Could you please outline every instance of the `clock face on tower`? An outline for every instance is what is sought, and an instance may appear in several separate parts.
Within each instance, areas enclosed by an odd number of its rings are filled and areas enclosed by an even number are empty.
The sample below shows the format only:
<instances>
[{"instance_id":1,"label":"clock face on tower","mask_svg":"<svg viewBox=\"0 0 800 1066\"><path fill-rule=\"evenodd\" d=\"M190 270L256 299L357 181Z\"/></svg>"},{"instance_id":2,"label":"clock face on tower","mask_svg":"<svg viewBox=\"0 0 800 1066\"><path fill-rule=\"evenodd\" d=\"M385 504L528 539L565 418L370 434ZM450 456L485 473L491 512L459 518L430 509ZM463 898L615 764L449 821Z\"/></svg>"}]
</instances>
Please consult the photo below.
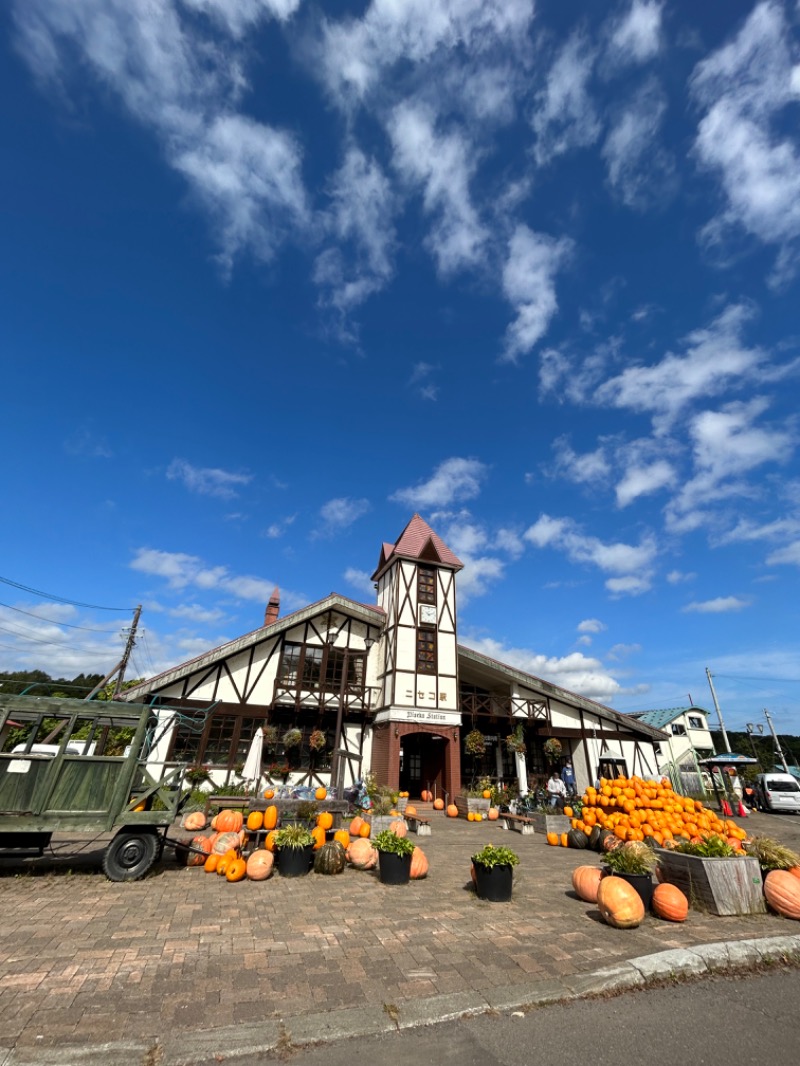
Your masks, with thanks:
<instances>
[{"instance_id":1,"label":"clock face on tower","mask_svg":"<svg viewBox=\"0 0 800 1066\"><path fill-rule=\"evenodd\" d=\"M421 604L419 607L419 623L435 625L436 623L436 609L435 605L429 604Z\"/></svg>"}]
</instances>

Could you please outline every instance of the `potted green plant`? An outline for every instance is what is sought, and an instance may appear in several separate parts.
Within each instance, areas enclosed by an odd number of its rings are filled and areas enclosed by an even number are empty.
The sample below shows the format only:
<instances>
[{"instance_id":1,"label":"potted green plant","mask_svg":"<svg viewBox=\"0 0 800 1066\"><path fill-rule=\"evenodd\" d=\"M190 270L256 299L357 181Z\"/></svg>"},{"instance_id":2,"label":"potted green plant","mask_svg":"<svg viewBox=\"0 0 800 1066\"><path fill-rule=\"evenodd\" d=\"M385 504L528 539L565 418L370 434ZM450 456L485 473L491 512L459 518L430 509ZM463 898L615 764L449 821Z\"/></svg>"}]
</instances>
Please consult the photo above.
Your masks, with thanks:
<instances>
[{"instance_id":1,"label":"potted green plant","mask_svg":"<svg viewBox=\"0 0 800 1066\"><path fill-rule=\"evenodd\" d=\"M309 830L303 826L294 824L286 826L277 830L274 839L274 846L278 871L282 876L291 877L301 876L309 873L313 862L313 849L314 841Z\"/></svg>"},{"instance_id":2,"label":"potted green plant","mask_svg":"<svg viewBox=\"0 0 800 1066\"><path fill-rule=\"evenodd\" d=\"M653 889L652 876L657 864L657 858L653 850L648 845L634 840L604 854L604 871L606 875L618 876L629 883L637 892L645 905L645 910L649 910Z\"/></svg>"},{"instance_id":3,"label":"potted green plant","mask_svg":"<svg viewBox=\"0 0 800 1066\"><path fill-rule=\"evenodd\" d=\"M414 849L414 843L406 837L400 837L390 830L385 828L374 838L373 845L379 854L379 878L382 883L394 885L407 884L410 879L411 860Z\"/></svg>"},{"instance_id":4,"label":"potted green plant","mask_svg":"<svg viewBox=\"0 0 800 1066\"><path fill-rule=\"evenodd\" d=\"M510 848L500 845L487 844L472 857L472 870L476 893L479 898L493 902L507 902L512 898L513 878L513 867L519 863L519 856Z\"/></svg>"}]
</instances>

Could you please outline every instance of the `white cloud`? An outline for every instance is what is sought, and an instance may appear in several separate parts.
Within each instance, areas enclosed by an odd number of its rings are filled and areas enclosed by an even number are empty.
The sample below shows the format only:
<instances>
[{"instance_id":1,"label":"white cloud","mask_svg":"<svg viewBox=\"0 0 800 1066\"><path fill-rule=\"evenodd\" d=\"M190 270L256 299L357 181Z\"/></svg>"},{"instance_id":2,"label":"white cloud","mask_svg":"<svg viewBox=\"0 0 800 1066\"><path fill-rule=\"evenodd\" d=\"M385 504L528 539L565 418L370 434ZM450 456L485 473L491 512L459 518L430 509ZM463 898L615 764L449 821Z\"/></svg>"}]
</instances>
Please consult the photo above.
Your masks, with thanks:
<instances>
[{"instance_id":1,"label":"white cloud","mask_svg":"<svg viewBox=\"0 0 800 1066\"><path fill-rule=\"evenodd\" d=\"M558 306L555 293L555 276L572 249L572 242L567 238L556 239L533 231L523 224L519 224L512 236L508 248L508 257L503 269L503 291L516 313L516 319L508 326L503 358L511 362L530 351L546 332Z\"/></svg>"},{"instance_id":2,"label":"white cloud","mask_svg":"<svg viewBox=\"0 0 800 1066\"><path fill-rule=\"evenodd\" d=\"M127 112L157 138L170 165L187 177L191 190L208 215L220 243L219 260L226 272L239 254L248 250L261 259L268 259L289 228L304 229L308 222L299 146L290 134L241 115L235 110L245 82L238 55L223 36L202 35L206 27L184 16L184 9L172 0L153 3L148 0L72 0L67 4L54 4L49 0L23 0L14 9L18 46L40 83L61 92L76 70L88 68L99 83L120 101ZM221 16L231 31L260 16L291 14L291 3L248 4L242 0L224 4L210 0L201 6Z\"/></svg>"},{"instance_id":3,"label":"white cloud","mask_svg":"<svg viewBox=\"0 0 800 1066\"><path fill-rule=\"evenodd\" d=\"M476 150L460 132L442 133L436 129L435 116L426 106L404 102L393 111L389 124L389 130L394 152L394 163L400 173L408 182L421 187L425 213L434 216L433 227L425 242L435 259L439 272L446 276L466 267L476 265L488 235L471 201L469 184L477 162Z\"/></svg>"},{"instance_id":4,"label":"white cloud","mask_svg":"<svg viewBox=\"0 0 800 1066\"><path fill-rule=\"evenodd\" d=\"M649 366L629 366L620 374L608 380L597 389L596 398L600 403L653 414L655 431L665 432L687 405L700 398L705 400L733 386L740 386L758 376L767 355L760 347L747 348L741 338L744 327L753 317L753 309L745 304L729 305L708 327L691 332L686 339L685 353L680 355L670 352L659 362Z\"/></svg>"},{"instance_id":5,"label":"white cloud","mask_svg":"<svg viewBox=\"0 0 800 1066\"><path fill-rule=\"evenodd\" d=\"M607 629L606 625L598 619L590 618L582 621L578 624L577 629L578 632L588 634L595 634L603 632Z\"/></svg>"},{"instance_id":6,"label":"white cloud","mask_svg":"<svg viewBox=\"0 0 800 1066\"><path fill-rule=\"evenodd\" d=\"M690 84L693 97L706 110L698 125L695 152L700 165L719 177L726 207L706 228L703 235L710 244L720 243L731 229L740 228L763 242L778 245L782 253L780 268L785 277L794 254L788 246L800 237L800 160L796 123L779 128L780 119L787 108L797 106L796 72L790 43L791 33L782 4L768 0L755 6L736 37L696 65Z\"/></svg>"},{"instance_id":7,"label":"white cloud","mask_svg":"<svg viewBox=\"0 0 800 1066\"><path fill-rule=\"evenodd\" d=\"M662 4L651 0L633 0L629 10L615 21L612 28L608 45L608 59L615 65L623 65L631 63L640 64L652 58L660 51L662 44Z\"/></svg>"},{"instance_id":8,"label":"white cloud","mask_svg":"<svg viewBox=\"0 0 800 1066\"><path fill-rule=\"evenodd\" d=\"M455 502L461 502L476 497L481 489L481 484L488 474L488 467L479 460L453 457L442 462L428 480L412 487L397 490L388 498L392 501L410 505L418 509L425 509L448 506Z\"/></svg>"},{"instance_id":9,"label":"white cloud","mask_svg":"<svg viewBox=\"0 0 800 1066\"><path fill-rule=\"evenodd\" d=\"M641 87L630 103L616 115L602 147L602 156L607 166L608 182L614 194L627 206L641 211L666 207L676 188L674 160L658 142L658 135L667 107L666 95L653 79Z\"/></svg>"},{"instance_id":10,"label":"white cloud","mask_svg":"<svg viewBox=\"0 0 800 1066\"><path fill-rule=\"evenodd\" d=\"M185 7L192 8L214 18L232 35L240 36L268 14L282 21L289 19L299 8L302 0L179 0Z\"/></svg>"},{"instance_id":11,"label":"white cloud","mask_svg":"<svg viewBox=\"0 0 800 1066\"><path fill-rule=\"evenodd\" d=\"M442 368L438 365L434 365L424 362L418 362L413 368L409 383L423 400L437 401L439 393L439 385L432 380L432 376Z\"/></svg>"},{"instance_id":12,"label":"white cloud","mask_svg":"<svg viewBox=\"0 0 800 1066\"><path fill-rule=\"evenodd\" d=\"M551 445L555 453L554 473L576 483L592 484L605 482L609 478L612 469L605 445L601 445L593 451L579 454L574 451L566 435L555 439Z\"/></svg>"},{"instance_id":13,"label":"white cloud","mask_svg":"<svg viewBox=\"0 0 800 1066\"><path fill-rule=\"evenodd\" d=\"M549 657L527 649L508 647L491 638L475 639L468 636L461 640L467 646L483 654L508 664L517 669L586 697L601 700L606 700L622 692L621 685L604 669L600 660L587 657L578 651L562 657Z\"/></svg>"},{"instance_id":14,"label":"white cloud","mask_svg":"<svg viewBox=\"0 0 800 1066\"><path fill-rule=\"evenodd\" d=\"M718 597L710 600L699 602L693 602L687 605L683 609L684 612L709 613L725 613L740 610L749 605L747 601L735 596L729 596L725 597Z\"/></svg>"},{"instance_id":15,"label":"white cloud","mask_svg":"<svg viewBox=\"0 0 800 1066\"><path fill-rule=\"evenodd\" d=\"M167 609L166 613L171 617L178 618L183 618L196 623L206 624L219 621L225 617L224 611L216 608L206 608L198 604L195 603L191 604L182 604L176 607Z\"/></svg>"},{"instance_id":16,"label":"white cloud","mask_svg":"<svg viewBox=\"0 0 800 1066\"><path fill-rule=\"evenodd\" d=\"M768 565L796 565L800 566L800 540L796 540L783 548L775 551L768 555L766 561Z\"/></svg>"},{"instance_id":17,"label":"white cloud","mask_svg":"<svg viewBox=\"0 0 800 1066\"><path fill-rule=\"evenodd\" d=\"M253 479L252 475L234 473L217 468L199 468L182 459L176 458L170 464L166 472L166 478L179 481L190 491L203 495L208 495L226 499L232 498L238 495L236 488L250 483Z\"/></svg>"},{"instance_id":18,"label":"white cloud","mask_svg":"<svg viewBox=\"0 0 800 1066\"><path fill-rule=\"evenodd\" d=\"M370 502L364 498L356 499L345 497L330 499L320 509L320 516L323 522L323 527L317 531L316 536L330 536L338 533L350 526L370 510Z\"/></svg>"},{"instance_id":19,"label":"white cloud","mask_svg":"<svg viewBox=\"0 0 800 1066\"><path fill-rule=\"evenodd\" d=\"M581 32L572 34L560 50L548 73L546 86L537 96L531 121L536 138L534 149L535 161L542 167L558 156L572 149L591 145L599 138L602 127L595 107L589 95L587 85L592 75L597 52Z\"/></svg>"},{"instance_id":20,"label":"white cloud","mask_svg":"<svg viewBox=\"0 0 800 1066\"><path fill-rule=\"evenodd\" d=\"M618 506L624 507L643 495L650 495L664 488L673 486L677 479L676 471L671 464L664 460L658 460L646 466L631 466L626 472L624 477L617 485L615 491Z\"/></svg>"},{"instance_id":21,"label":"white cloud","mask_svg":"<svg viewBox=\"0 0 800 1066\"><path fill-rule=\"evenodd\" d=\"M693 572L685 572L675 569L666 574L666 579L669 584L675 585L694 580L697 575Z\"/></svg>"},{"instance_id":22,"label":"white cloud","mask_svg":"<svg viewBox=\"0 0 800 1066\"><path fill-rule=\"evenodd\" d=\"M627 575L620 577L608 578L605 583L605 587L614 596L631 595L629 596L639 595L647 591L651 588L652 583L650 573L640 575Z\"/></svg>"},{"instance_id":23,"label":"white cloud","mask_svg":"<svg viewBox=\"0 0 800 1066\"><path fill-rule=\"evenodd\" d=\"M594 537L583 534L575 522L568 518L557 519L544 514L524 533L524 539L536 547L541 548L549 547L563 552L574 562L593 565L606 572L624 576L624 580L616 579L612 591L622 592L627 584L631 590L642 591L649 577L649 569L658 553L653 537L647 537L638 545L631 545L623 542L605 543Z\"/></svg>"},{"instance_id":24,"label":"white cloud","mask_svg":"<svg viewBox=\"0 0 800 1066\"><path fill-rule=\"evenodd\" d=\"M375 589L369 572L350 567L346 569L343 575L346 582L357 590L361 595L366 597L366 602L375 603Z\"/></svg>"},{"instance_id":25,"label":"white cloud","mask_svg":"<svg viewBox=\"0 0 800 1066\"><path fill-rule=\"evenodd\" d=\"M260 601L266 604L274 589L276 582L250 576L233 574L226 566L209 567L200 557L178 552L168 552L158 549L138 548L130 565L131 569L165 580L171 589L182 590L191 587L207 591L219 591L242 599ZM289 593L288 598L298 599Z\"/></svg>"},{"instance_id":26,"label":"white cloud","mask_svg":"<svg viewBox=\"0 0 800 1066\"><path fill-rule=\"evenodd\" d=\"M393 274L392 257L396 236L393 221L397 201L389 181L376 161L367 157L358 147L351 146L347 152L341 168L331 181L329 191L331 207L323 217L326 227L336 239L338 245L322 252L315 263L314 281L329 291L323 302L345 315L385 286ZM341 245L348 241L354 253L346 257Z\"/></svg>"}]
</instances>

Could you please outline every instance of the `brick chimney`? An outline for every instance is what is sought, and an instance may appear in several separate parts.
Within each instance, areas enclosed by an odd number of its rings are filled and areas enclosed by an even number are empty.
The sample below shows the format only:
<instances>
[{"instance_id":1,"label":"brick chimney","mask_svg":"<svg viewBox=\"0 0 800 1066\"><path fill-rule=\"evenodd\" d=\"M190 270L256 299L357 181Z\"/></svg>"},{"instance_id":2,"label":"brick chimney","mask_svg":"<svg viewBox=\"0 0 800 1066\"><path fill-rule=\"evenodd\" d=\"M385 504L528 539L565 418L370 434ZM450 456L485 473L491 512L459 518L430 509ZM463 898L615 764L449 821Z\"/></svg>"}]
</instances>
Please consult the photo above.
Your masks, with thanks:
<instances>
[{"instance_id":1,"label":"brick chimney","mask_svg":"<svg viewBox=\"0 0 800 1066\"><path fill-rule=\"evenodd\" d=\"M279 588L276 586L271 596L265 611L264 620L264 626L269 626L278 620L280 609L280 597Z\"/></svg>"}]
</instances>

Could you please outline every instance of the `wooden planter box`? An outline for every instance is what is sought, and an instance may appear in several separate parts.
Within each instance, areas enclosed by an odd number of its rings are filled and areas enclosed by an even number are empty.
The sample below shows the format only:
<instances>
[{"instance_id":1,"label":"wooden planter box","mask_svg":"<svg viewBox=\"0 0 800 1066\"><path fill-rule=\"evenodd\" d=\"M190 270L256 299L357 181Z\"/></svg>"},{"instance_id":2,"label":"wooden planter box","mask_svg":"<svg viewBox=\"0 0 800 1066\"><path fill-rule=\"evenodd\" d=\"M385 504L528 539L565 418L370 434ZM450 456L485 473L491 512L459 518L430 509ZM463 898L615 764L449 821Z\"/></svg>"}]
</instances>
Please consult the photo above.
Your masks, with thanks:
<instances>
[{"instance_id":1,"label":"wooden planter box","mask_svg":"<svg viewBox=\"0 0 800 1066\"><path fill-rule=\"evenodd\" d=\"M374 838L381 832L389 828L392 822L404 819L397 816L387 815L378 815L370 818L368 814L367 819L371 825L371 837Z\"/></svg>"},{"instance_id":2,"label":"wooden planter box","mask_svg":"<svg viewBox=\"0 0 800 1066\"><path fill-rule=\"evenodd\" d=\"M760 865L757 859L751 857L705 858L662 849L657 850L663 880L680 888L686 895L691 905L718 915L735 915L764 913L766 909Z\"/></svg>"},{"instance_id":3,"label":"wooden planter box","mask_svg":"<svg viewBox=\"0 0 800 1066\"><path fill-rule=\"evenodd\" d=\"M457 795L454 800L454 802L458 810L458 817L462 817L466 818L468 813L481 813L485 818L490 806L490 800L479 797L469 797Z\"/></svg>"},{"instance_id":4,"label":"wooden planter box","mask_svg":"<svg viewBox=\"0 0 800 1066\"><path fill-rule=\"evenodd\" d=\"M554 832L559 834L567 832L571 829L571 821L566 815L558 814L533 813L528 816L531 820L534 826L535 833L545 835L550 832Z\"/></svg>"}]
</instances>

